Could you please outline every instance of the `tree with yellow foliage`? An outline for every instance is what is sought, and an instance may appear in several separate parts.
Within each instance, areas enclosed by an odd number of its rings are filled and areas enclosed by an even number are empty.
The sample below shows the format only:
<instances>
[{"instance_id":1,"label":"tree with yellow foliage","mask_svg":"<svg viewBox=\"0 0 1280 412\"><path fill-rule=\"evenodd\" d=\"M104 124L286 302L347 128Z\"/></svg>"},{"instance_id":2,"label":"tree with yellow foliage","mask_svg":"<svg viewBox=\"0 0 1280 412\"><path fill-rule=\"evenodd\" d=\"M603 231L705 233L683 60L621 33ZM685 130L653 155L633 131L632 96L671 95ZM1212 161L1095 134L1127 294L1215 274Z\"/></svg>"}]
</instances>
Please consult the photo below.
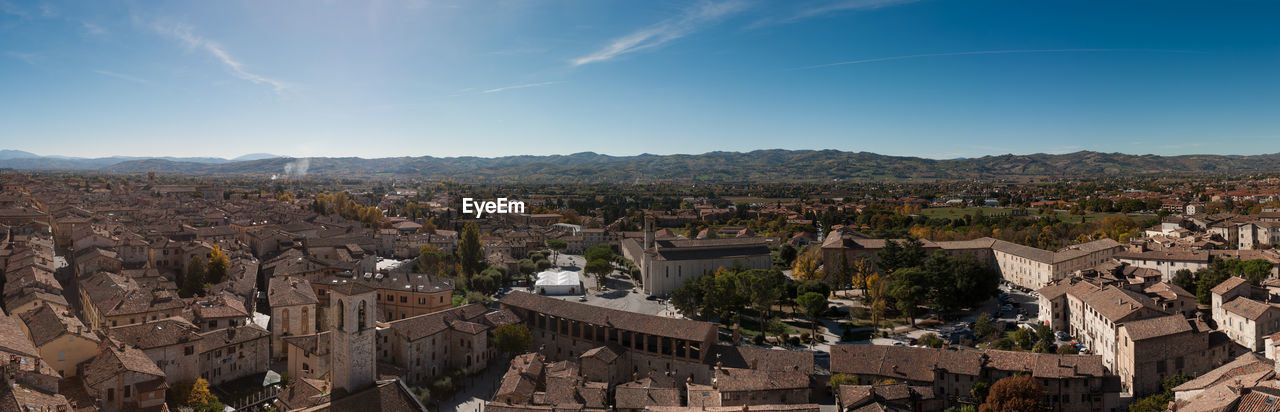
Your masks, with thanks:
<instances>
[{"instance_id":1,"label":"tree with yellow foliage","mask_svg":"<svg viewBox=\"0 0 1280 412\"><path fill-rule=\"evenodd\" d=\"M821 264L820 253L820 248L810 247L801 255L797 258L793 268L793 274L795 278L802 281L817 280L821 280L824 274Z\"/></svg>"},{"instance_id":2,"label":"tree with yellow foliage","mask_svg":"<svg viewBox=\"0 0 1280 412\"><path fill-rule=\"evenodd\" d=\"M864 303L868 305L872 316L873 331L879 328L881 319L887 308L888 298L887 283L880 274L872 272L866 279L866 292L864 295Z\"/></svg>"}]
</instances>

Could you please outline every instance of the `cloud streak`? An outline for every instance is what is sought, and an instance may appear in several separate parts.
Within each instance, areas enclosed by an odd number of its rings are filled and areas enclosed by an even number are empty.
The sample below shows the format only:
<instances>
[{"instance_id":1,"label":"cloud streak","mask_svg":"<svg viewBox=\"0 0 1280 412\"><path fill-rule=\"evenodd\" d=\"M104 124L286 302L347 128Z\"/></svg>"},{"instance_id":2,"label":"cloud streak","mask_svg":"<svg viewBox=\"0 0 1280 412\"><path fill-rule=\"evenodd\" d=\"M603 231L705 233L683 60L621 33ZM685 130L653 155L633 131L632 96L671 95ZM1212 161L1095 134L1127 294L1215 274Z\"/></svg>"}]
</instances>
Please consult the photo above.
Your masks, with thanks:
<instances>
[{"instance_id":1,"label":"cloud streak","mask_svg":"<svg viewBox=\"0 0 1280 412\"><path fill-rule=\"evenodd\" d=\"M176 40L188 48L204 52L212 56L228 69L237 77L255 84L267 85L273 88L278 95L290 87L287 83L260 75L249 71L240 61L235 59L221 44L195 33L190 25L182 24L173 24L155 23L151 27L156 32Z\"/></svg>"},{"instance_id":2,"label":"cloud streak","mask_svg":"<svg viewBox=\"0 0 1280 412\"><path fill-rule=\"evenodd\" d=\"M773 17L762 19L750 25L749 28L756 28L775 25L791 23L801 20L837 12L855 10L870 10L918 2L920 0L844 0L840 1L824 1L796 11L788 17L783 18Z\"/></svg>"},{"instance_id":3,"label":"cloud streak","mask_svg":"<svg viewBox=\"0 0 1280 412\"><path fill-rule=\"evenodd\" d=\"M40 63L43 59L43 56L33 53L28 53L12 51L6 51L5 55L31 65L35 65Z\"/></svg>"},{"instance_id":4,"label":"cloud streak","mask_svg":"<svg viewBox=\"0 0 1280 412\"><path fill-rule=\"evenodd\" d=\"M613 39L608 45L592 53L570 60L572 66L578 66L611 60L619 56L643 50L660 47L670 42L694 33L706 25L745 9L747 4L739 0L717 2L705 1L687 9L679 15L618 38Z\"/></svg>"},{"instance_id":5,"label":"cloud streak","mask_svg":"<svg viewBox=\"0 0 1280 412\"><path fill-rule=\"evenodd\" d=\"M1091 53L1114 52L1137 52L1162 53L1204 54L1203 52L1188 50L1156 49L1095 48L1078 48L1074 49L1024 49L992 50L918 54L865 59L798 67L790 70L805 70L840 66L882 62L923 58L957 56L982 55L1023 54L1054 53Z\"/></svg>"},{"instance_id":6,"label":"cloud streak","mask_svg":"<svg viewBox=\"0 0 1280 412\"><path fill-rule=\"evenodd\" d=\"M561 81L546 81L548 82L531 83L497 88L484 90L479 93L485 94L496 93L511 90L527 88L540 87L548 86L560 83L564 83Z\"/></svg>"},{"instance_id":7,"label":"cloud streak","mask_svg":"<svg viewBox=\"0 0 1280 412\"><path fill-rule=\"evenodd\" d=\"M103 75L115 78L138 83L145 84L149 84L150 82L144 79L128 75L113 72L105 70L93 70L93 72Z\"/></svg>"}]
</instances>

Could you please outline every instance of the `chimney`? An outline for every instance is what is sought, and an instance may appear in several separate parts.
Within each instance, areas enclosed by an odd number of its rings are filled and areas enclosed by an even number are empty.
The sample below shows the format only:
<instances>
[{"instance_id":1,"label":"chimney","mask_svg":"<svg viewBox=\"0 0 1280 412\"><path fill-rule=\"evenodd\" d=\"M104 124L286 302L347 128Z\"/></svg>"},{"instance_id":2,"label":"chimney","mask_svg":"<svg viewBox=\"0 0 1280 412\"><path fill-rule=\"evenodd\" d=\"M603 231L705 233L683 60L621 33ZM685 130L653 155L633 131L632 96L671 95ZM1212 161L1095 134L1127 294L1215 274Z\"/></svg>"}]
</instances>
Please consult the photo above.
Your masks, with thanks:
<instances>
[{"instance_id":1,"label":"chimney","mask_svg":"<svg viewBox=\"0 0 1280 412\"><path fill-rule=\"evenodd\" d=\"M751 361L750 369L758 369L758 358L753 358Z\"/></svg>"}]
</instances>

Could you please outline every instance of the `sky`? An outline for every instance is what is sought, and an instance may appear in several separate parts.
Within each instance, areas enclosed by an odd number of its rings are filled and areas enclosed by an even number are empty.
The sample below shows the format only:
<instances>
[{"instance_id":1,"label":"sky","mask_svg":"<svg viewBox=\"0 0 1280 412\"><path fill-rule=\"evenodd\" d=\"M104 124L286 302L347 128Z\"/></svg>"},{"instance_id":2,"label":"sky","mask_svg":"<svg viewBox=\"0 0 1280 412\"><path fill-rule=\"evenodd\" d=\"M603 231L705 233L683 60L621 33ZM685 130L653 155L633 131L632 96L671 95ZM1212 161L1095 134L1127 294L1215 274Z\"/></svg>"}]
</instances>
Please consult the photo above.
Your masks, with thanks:
<instances>
[{"instance_id":1,"label":"sky","mask_svg":"<svg viewBox=\"0 0 1280 412\"><path fill-rule=\"evenodd\" d=\"M1139 154L1252 154L1280 152L1280 15L1278 1L766 0L538 0L200 1L196 2L0 0L0 148L69 156L235 156L261 152L291 156L492 156L566 154L589 151L614 155L694 153L764 149L832 149L936 158L1090 150Z\"/></svg>"}]
</instances>

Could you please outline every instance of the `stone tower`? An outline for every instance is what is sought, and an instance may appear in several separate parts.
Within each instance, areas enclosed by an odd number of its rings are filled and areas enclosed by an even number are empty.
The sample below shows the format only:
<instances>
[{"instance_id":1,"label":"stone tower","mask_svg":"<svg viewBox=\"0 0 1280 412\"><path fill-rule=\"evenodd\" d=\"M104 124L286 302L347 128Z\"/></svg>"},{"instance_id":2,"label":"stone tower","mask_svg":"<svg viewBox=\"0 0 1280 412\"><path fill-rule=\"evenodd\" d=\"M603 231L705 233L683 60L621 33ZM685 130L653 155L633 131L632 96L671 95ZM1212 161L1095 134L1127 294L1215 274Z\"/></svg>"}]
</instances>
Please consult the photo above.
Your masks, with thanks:
<instances>
[{"instance_id":1,"label":"stone tower","mask_svg":"<svg viewBox=\"0 0 1280 412\"><path fill-rule=\"evenodd\" d=\"M375 383L376 357L376 330L375 326L376 312L375 292L372 288L352 282L331 288L329 307L329 328L331 340L331 375L332 385L335 395L350 394L369 387Z\"/></svg>"}]
</instances>

